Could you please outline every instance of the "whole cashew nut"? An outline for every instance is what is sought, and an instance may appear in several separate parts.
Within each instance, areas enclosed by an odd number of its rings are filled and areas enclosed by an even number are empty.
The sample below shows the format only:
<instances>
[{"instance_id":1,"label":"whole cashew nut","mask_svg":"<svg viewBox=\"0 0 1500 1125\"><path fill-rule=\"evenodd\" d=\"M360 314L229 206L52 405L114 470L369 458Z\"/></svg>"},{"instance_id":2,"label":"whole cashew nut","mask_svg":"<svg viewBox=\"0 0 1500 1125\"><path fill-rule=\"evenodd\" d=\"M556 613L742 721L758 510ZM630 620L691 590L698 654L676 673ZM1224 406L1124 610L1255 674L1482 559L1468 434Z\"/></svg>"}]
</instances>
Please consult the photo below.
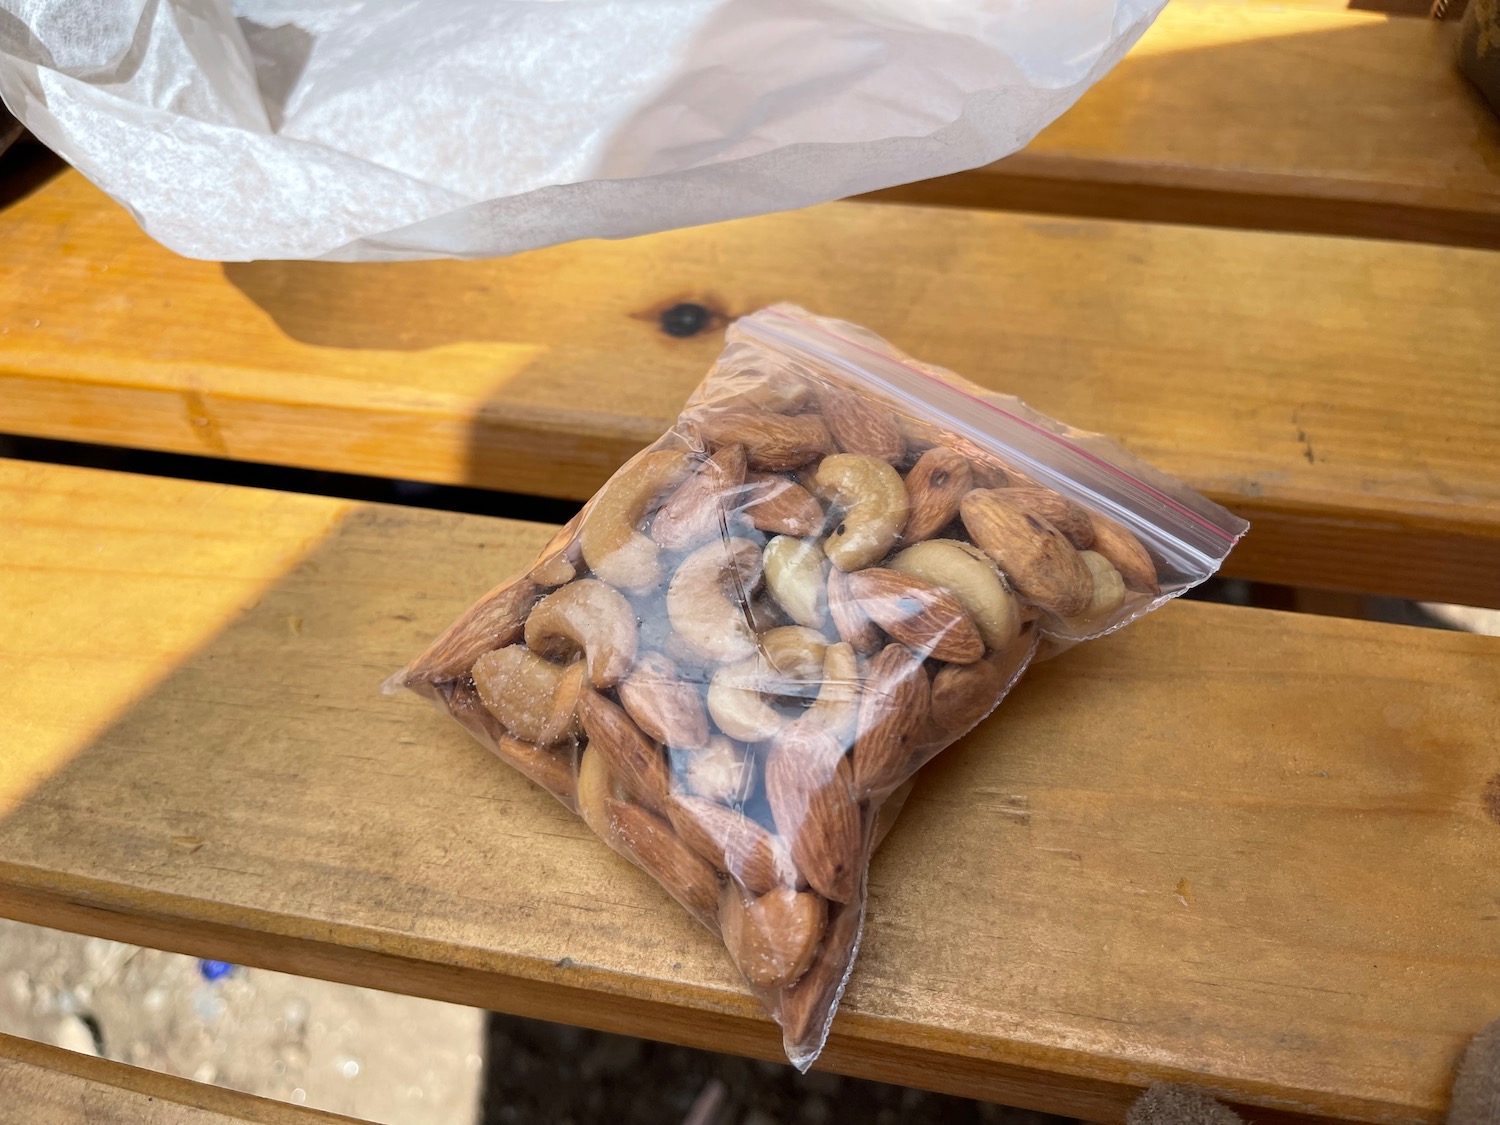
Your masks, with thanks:
<instances>
[{"instance_id":1,"label":"whole cashew nut","mask_svg":"<svg viewBox=\"0 0 1500 1125\"><path fill-rule=\"evenodd\" d=\"M901 475L886 462L876 457L852 454L836 454L824 458L816 473L816 489L819 494L844 509L844 518L824 542L825 553L838 569L848 572L872 565L887 554L900 536L909 514L909 498Z\"/></svg>"},{"instance_id":2,"label":"whole cashew nut","mask_svg":"<svg viewBox=\"0 0 1500 1125\"><path fill-rule=\"evenodd\" d=\"M579 813L589 827L605 841L609 842L614 834L607 812L606 802L614 798L621 792L610 770L605 755L597 750L585 748L579 761L575 791L575 801Z\"/></svg>"},{"instance_id":3,"label":"whole cashew nut","mask_svg":"<svg viewBox=\"0 0 1500 1125\"><path fill-rule=\"evenodd\" d=\"M949 591L972 617L988 649L997 651L1009 645L1019 634L1021 623L1020 604L1004 585L997 567L978 549L956 540L925 540L903 550L890 561L890 569L928 581Z\"/></svg>"},{"instance_id":4,"label":"whole cashew nut","mask_svg":"<svg viewBox=\"0 0 1500 1125\"><path fill-rule=\"evenodd\" d=\"M1094 551L1086 550L1079 554L1090 572L1093 582L1093 592L1089 606L1074 621L1091 624L1100 622L1118 610L1125 600L1126 592L1125 581L1119 570L1104 556Z\"/></svg>"},{"instance_id":5,"label":"whole cashew nut","mask_svg":"<svg viewBox=\"0 0 1500 1125\"><path fill-rule=\"evenodd\" d=\"M582 661L562 667L519 644L482 654L475 662L472 671L475 688L482 704L515 738L539 745L550 745L564 740L576 730L576 707L585 667Z\"/></svg>"},{"instance_id":6,"label":"whole cashew nut","mask_svg":"<svg viewBox=\"0 0 1500 1125\"><path fill-rule=\"evenodd\" d=\"M824 555L815 543L786 536L776 536L766 544L763 556L765 578L772 597L791 618L800 625L816 629L823 625L827 612L824 571Z\"/></svg>"},{"instance_id":7,"label":"whole cashew nut","mask_svg":"<svg viewBox=\"0 0 1500 1125\"><path fill-rule=\"evenodd\" d=\"M560 586L576 578L582 562L581 548L578 542L578 519L576 516L557 531L539 555L529 574L530 579L543 586L550 587Z\"/></svg>"},{"instance_id":8,"label":"whole cashew nut","mask_svg":"<svg viewBox=\"0 0 1500 1125\"><path fill-rule=\"evenodd\" d=\"M715 539L684 558L670 581L666 597L667 614L676 633L687 646L702 657L721 663L742 659L756 651L756 638L747 619L747 607L761 575L761 553L755 542L735 537L726 541Z\"/></svg>"},{"instance_id":9,"label":"whole cashew nut","mask_svg":"<svg viewBox=\"0 0 1500 1125\"><path fill-rule=\"evenodd\" d=\"M853 647L847 643L837 643L826 647L818 696L803 715L803 720L816 722L838 739L841 745L848 746L852 741L856 726L861 692L861 682L857 658Z\"/></svg>"},{"instance_id":10,"label":"whole cashew nut","mask_svg":"<svg viewBox=\"0 0 1500 1125\"><path fill-rule=\"evenodd\" d=\"M584 513L579 540L583 559L598 577L612 585L631 592L645 592L657 586L661 580L660 547L637 528L666 494L683 480L692 469L688 453L674 450L659 450L642 454L618 471L595 496Z\"/></svg>"},{"instance_id":11,"label":"whole cashew nut","mask_svg":"<svg viewBox=\"0 0 1500 1125\"><path fill-rule=\"evenodd\" d=\"M792 625L771 629L761 635L759 641L761 651L778 677L777 694L797 695L812 694L821 680L828 641L818 630L798 625Z\"/></svg>"},{"instance_id":12,"label":"whole cashew nut","mask_svg":"<svg viewBox=\"0 0 1500 1125\"><path fill-rule=\"evenodd\" d=\"M583 579L567 584L542 599L532 610L524 629L525 642L534 651L553 658L563 658L578 650L584 651L591 682L598 688L614 686L635 661L638 644L638 627L634 612L624 597L611 586L594 579Z\"/></svg>"},{"instance_id":13,"label":"whole cashew nut","mask_svg":"<svg viewBox=\"0 0 1500 1125\"><path fill-rule=\"evenodd\" d=\"M789 721L764 698L774 693L778 674L763 655L757 653L743 660L719 669L712 678L706 696L709 714L722 732L732 738L747 742L759 742L770 738Z\"/></svg>"}]
</instances>

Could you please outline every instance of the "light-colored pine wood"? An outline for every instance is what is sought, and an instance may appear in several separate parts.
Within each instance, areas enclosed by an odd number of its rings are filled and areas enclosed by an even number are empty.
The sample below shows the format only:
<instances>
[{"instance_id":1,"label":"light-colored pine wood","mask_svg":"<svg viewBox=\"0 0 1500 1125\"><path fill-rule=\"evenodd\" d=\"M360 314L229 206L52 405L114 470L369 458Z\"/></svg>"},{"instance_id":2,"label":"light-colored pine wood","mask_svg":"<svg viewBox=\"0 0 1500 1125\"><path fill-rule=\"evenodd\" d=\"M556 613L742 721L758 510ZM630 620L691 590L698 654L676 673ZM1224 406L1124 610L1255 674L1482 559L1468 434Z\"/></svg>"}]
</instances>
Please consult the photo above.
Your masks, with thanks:
<instances>
[{"instance_id":1,"label":"light-colored pine wood","mask_svg":"<svg viewBox=\"0 0 1500 1125\"><path fill-rule=\"evenodd\" d=\"M1313 1118L1438 1123L1463 1041L1500 1011L1500 806L1485 788L1500 766L1500 640L1178 601L1138 624L1034 670L990 722L929 769L875 863L866 943L825 1060L838 1070L1117 1122L1140 1085L1157 1078L1198 1082L1257 1109L1257 1122ZM376 686L477 594L524 562L551 534L545 526L14 462L0 464L0 706L3 755L46 765L9 776L0 823L0 911L17 918L202 955L772 1058L780 1043L712 940L646 878L613 856L564 810L415 698L381 699Z\"/></svg>"},{"instance_id":2,"label":"light-colored pine wood","mask_svg":"<svg viewBox=\"0 0 1500 1125\"><path fill-rule=\"evenodd\" d=\"M499 261L344 265L282 262L223 266L180 259L150 242L118 208L71 173L0 214L0 431L585 498L631 453L660 434L720 350L723 319L783 298L873 327L907 349L1081 426L1118 435L1130 448L1255 520L1255 530L1230 561L1230 573L1269 581L1500 606L1500 316L1500 255L1427 246L849 203L624 241L579 243ZM657 314L679 300L700 300L721 315L711 330L685 341L664 335Z\"/></svg>"},{"instance_id":3,"label":"light-colored pine wood","mask_svg":"<svg viewBox=\"0 0 1500 1125\"><path fill-rule=\"evenodd\" d=\"M108 1060L91 1057L0 1033L0 1125L251 1125L360 1125L355 1119L196 1082Z\"/></svg>"},{"instance_id":4,"label":"light-colored pine wood","mask_svg":"<svg viewBox=\"0 0 1500 1125\"><path fill-rule=\"evenodd\" d=\"M1021 153L979 170L890 189L875 198L1151 220L1425 240L1495 248L1500 245L1500 123L1456 70L1453 25L1351 10L1344 4L1291 5L1218 0L1173 0L1126 58Z\"/></svg>"}]
</instances>

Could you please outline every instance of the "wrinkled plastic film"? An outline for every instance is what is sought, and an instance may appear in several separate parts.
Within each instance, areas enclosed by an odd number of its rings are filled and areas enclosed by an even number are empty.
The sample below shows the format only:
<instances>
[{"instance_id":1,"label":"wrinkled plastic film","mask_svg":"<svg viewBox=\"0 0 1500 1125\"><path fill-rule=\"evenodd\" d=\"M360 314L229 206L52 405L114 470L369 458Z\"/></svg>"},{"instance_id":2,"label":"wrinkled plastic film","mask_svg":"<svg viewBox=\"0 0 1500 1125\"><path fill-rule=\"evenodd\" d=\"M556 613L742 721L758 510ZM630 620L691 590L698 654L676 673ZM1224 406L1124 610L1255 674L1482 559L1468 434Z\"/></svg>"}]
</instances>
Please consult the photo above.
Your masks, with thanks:
<instances>
[{"instance_id":1,"label":"wrinkled plastic film","mask_svg":"<svg viewBox=\"0 0 1500 1125\"><path fill-rule=\"evenodd\" d=\"M1098 436L1081 433L942 370L921 365L864 330L779 305L733 324L723 354L667 434L620 469L525 571L483 597L393 681L429 697L482 743L571 808L612 848L647 871L723 943L747 985L782 1027L788 1059L805 1070L818 1055L852 970L863 930L867 865L921 765L987 718L1035 657L1114 630L1210 576L1247 525Z\"/></svg>"},{"instance_id":2,"label":"wrinkled plastic film","mask_svg":"<svg viewBox=\"0 0 1500 1125\"><path fill-rule=\"evenodd\" d=\"M36 136L129 210L149 234L180 254L212 260L295 259L359 260L494 256L584 237L620 237L803 206L987 164L1023 146L1110 69L1155 17L1165 0L964 0L932 5L900 0L554 0L339 0L0 0L0 98Z\"/></svg>"}]
</instances>

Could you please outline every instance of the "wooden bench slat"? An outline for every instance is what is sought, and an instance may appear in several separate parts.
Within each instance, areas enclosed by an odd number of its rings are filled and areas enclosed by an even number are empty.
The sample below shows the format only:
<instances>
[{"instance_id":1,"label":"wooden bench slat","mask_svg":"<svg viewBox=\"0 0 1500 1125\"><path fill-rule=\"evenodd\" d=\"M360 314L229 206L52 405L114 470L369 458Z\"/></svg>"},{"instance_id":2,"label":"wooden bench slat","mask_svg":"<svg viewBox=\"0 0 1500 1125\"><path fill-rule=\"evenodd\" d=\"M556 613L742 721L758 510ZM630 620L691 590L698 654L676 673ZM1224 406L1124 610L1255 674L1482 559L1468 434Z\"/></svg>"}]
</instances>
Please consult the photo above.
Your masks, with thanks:
<instances>
[{"instance_id":1,"label":"wooden bench slat","mask_svg":"<svg viewBox=\"0 0 1500 1125\"><path fill-rule=\"evenodd\" d=\"M1149 220L1423 240L1495 248L1500 243L1500 123L1457 71L1452 25L1348 10L1341 5L1292 6L1209 0L1173 0L1124 61L1022 152L988 167L875 193L871 198Z\"/></svg>"},{"instance_id":2,"label":"wooden bench slat","mask_svg":"<svg viewBox=\"0 0 1500 1125\"><path fill-rule=\"evenodd\" d=\"M0 1125L295 1125L362 1125L356 1119L201 1083L0 1033Z\"/></svg>"},{"instance_id":3,"label":"wooden bench slat","mask_svg":"<svg viewBox=\"0 0 1500 1125\"><path fill-rule=\"evenodd\" d=\"M1491 303L1500 286L1500 255L1437 247L848 203L625 241L572 244L500 261L349 265L274 263L223 266L178 258L146 239L120 209L71 173L0 216L0 431L586 498L624 458L661 433L720 349L722 323L690 340L668 338L657 325L659 310L689 298L734 316L781 298L875 327L915 354L1012 393L1073 424L1106 432L1257 522L1228 571L1247 578L1500 606L1500 324Z\"/></svg>"},{"instance_id":4,"label":"wooden bench slat","mask_svg":"<svg viewBox=\"0 0 1500 1125\"><path fill-rule=\"evenodd\" d=\"M1500 640L1182 602L1033 671L989 725L935 762L875 864L867 941L825 1060L842 1071L1118 1122L1133 1091L1154 1077L1194 1081L1261 1108L1255 1119L1438 1122L1463 1041L1500 1011L1500 934L1492 873L1500 867ZM0 598L11 607L0 652L0 712L7 716L0 782L0 911L25 920L267 967L767 1057L780 1043L711 940L649 880L607 852L572 816L415 699L382 700L375 686L477 593L522 563L551 533L546 526L42 465L0 461Z\"/></svg>"}]
</instances>

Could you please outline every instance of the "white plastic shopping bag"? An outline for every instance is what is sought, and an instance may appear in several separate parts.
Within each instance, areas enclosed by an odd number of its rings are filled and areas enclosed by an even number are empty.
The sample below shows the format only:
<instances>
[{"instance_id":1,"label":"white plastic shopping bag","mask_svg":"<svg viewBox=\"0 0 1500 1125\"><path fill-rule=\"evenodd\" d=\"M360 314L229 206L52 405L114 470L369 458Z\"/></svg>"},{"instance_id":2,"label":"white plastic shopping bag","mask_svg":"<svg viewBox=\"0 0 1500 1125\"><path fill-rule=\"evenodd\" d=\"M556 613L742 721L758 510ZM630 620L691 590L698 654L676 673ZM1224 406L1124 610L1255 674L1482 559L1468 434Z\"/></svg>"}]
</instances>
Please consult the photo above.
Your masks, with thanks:
<instances>
[{"instance_id":1,"label":"white plastic shopping bag","mask_svg":"<svg viewBox=\"0 0 1500 1125\"><path fill-rule=\"evenodd\" d=\"M184 255L225 261L267 258L351 260L494 256L583 237L618 237L795 207L979 166L1020 148L1102 76L1148 26L1164 0L192 0L0 0L0 97L35 134L130 210L153 237Z\"/></svg>"}]
</instances>

